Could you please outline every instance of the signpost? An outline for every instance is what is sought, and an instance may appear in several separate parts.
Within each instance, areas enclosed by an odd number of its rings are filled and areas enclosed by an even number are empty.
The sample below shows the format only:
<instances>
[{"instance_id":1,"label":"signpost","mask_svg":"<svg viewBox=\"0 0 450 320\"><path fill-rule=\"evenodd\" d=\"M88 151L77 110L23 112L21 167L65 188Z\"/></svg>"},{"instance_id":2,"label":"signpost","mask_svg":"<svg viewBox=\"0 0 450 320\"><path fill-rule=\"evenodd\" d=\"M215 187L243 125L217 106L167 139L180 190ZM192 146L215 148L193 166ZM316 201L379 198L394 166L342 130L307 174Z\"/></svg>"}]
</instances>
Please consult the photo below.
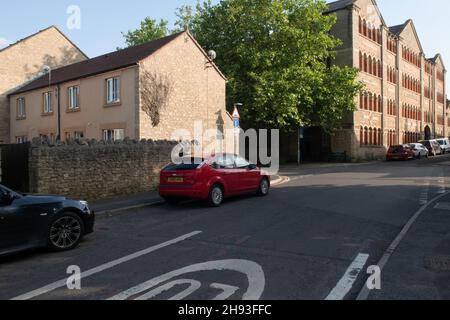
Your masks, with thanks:
<instances>
[{"instance_id":1,"label":"signpost","mask_svg":"<svg viewBox=\"0 0 450 320\"><path fill-rule=\"evenodd\" d=\"M235 138L234 145L234 152L237 156L238 153L237 146L240 130L240 115L238 109L239 106L241 106L243 105L239 103L234 105L234 110L232 114L233 125Z\"/></svg>"}]
</instances>

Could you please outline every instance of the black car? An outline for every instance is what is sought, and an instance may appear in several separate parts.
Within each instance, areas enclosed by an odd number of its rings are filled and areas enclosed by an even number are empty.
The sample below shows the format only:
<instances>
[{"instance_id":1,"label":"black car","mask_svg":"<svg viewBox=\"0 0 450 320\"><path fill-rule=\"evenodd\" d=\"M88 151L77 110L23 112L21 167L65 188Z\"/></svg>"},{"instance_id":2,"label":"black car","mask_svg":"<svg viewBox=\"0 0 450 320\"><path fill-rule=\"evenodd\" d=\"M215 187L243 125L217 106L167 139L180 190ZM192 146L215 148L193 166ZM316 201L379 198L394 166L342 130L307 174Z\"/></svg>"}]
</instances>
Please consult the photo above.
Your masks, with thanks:
<instances>
[{"instance_id":1,"label":"black car","mask_svg":"<svg viewBox=\"0 0 450 320\"><path fill-rule=\"evenodd\" d=\"M25 250L34 248L47 247L55 251L61 251L73 249L79 244L83 236L93 232L95 220L94 212L90 210L87 202L83 201L70 200L59 196L29 195L17 193L0 184L0 256Z\"/></svg>"}]
</instances>

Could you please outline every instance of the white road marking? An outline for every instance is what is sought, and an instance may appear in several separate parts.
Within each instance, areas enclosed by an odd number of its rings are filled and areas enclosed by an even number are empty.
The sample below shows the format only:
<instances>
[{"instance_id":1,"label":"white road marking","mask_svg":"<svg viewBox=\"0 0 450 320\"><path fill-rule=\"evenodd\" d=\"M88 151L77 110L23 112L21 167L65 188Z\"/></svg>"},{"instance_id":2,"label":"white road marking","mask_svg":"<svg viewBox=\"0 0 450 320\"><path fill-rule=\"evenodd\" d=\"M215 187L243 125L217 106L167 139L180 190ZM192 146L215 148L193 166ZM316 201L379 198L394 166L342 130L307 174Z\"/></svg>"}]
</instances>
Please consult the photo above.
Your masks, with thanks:
<instances>
[{"instance_id":1,"label":"white road marking","mask_svg":"<svg viewBox=\"0 0 450 320\"><path fill-rule=\"evenodd\" d=\"M423 205L424 205L428 203L429 196L429 192L430 182L426 182L420 196L420 204Z\"/></svg>"},{"instance_id":2,"label":"white road marking","mask_svg":"<svg viewBox=\"0 0 450 320\"><path fill-rule=\"evenodd\" d=\"M367 254L359 254L347 270L343 277L341 279L336 286L330 293L326 299L327 300L343 300L350 291L352 289L353 285L367 262L369 255Z\"/></svg>"},{"instance_id":3,"label":"white road marking","mask_svg":"<svg viewBox=\"0 0 450 320\"><path fill-rule=\"evenodd\" d=\"M409 221L402 230L387 250L377 265L380 269L382 271L387 264L389 260L411 228L416 221L425 210L432 204L445 196L449 194L449 192L444 193L446 194L442 194L436 197L426 204L421 207ZM365 300L369 299L370 291L365 284L358 296L357 300Z\"/></svg>"},{"instance_id":4,"label":"white road marking","mask_svg":"<svg viewBox=\"0 0 450 320\"><path fill-rule=\"evenodd\" d=\"M106 270L110 269L119 265L125 263L161 249L175 244L184 241L203 232L201 231L196 231L191 233L187 234L166 242L148 248L143 250L107 263L86 271L81 274L81 279L88 277ZM28 300L62 287L65 287L67 279L63 279L32 291L16 297L10 300Z\"/></svg>"},{"instance_id":5,"label":"white road marking","mask_svg":"<svg viewBox=\"0 0 450 320\"><path fill-rule=\"evenodd\" d=\"M144 301L149 300L160 294L169 290L176 286L183 285L190 285L187 289L183 291L168 300L175 301L180 301L187 297L197 290L201 287L201 283L199 281L195 280L183 279L173 281L155 289L135 299L135 300L140 301Z\"/></svg>"},{"instance_id":6,"label":"white road marking","mask_svg":"<svg viewBox=\"0 0 450 320\"><path fill-rule=\"evenodd\" d=\"M179 269L157 277L133 287L108 299L109 300L127 300L152 288L150 297L155 297L154 293L157 292L167 290L165 285L159 288L153 289L154 288L174 278L197 272L208 271L234 271L239 272L247 276L248 284L248 288L243 295L243 300L259 300L265 288L265 276L261 266L252 261L244 260L223 260L219 261L212 261L193 265Z\"/></svg>"}]
</instances>

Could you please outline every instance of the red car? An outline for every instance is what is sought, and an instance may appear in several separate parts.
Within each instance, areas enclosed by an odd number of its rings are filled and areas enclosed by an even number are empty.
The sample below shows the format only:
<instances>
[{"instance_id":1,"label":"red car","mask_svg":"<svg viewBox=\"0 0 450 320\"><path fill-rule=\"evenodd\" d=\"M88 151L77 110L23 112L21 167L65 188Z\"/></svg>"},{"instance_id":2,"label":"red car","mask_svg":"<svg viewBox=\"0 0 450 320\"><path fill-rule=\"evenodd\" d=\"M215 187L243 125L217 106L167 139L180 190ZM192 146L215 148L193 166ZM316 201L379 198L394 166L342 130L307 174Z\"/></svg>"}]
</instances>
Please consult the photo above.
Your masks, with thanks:
<instances>
[{"instance_id":1,"label":"red car","mask_svg":"<svg viewBox=\"0 0 450 320\"><path fill-rule=\"evenodd\" d=\"M415 155L413 150L411 150L411 147L407 145L398 145L394 146L391 146L388 151L386 156L386 160L388 161L397 160L405 160L415 159Z\"/></svg>"},{"instance_id":2,"label":"red car","mask_svg":"<svg viewBox=\"0 0 450 320\"><path fill-rule=\"evenodd\" d=\"M181 164L170 164L161 171L159 191L161 197L170 203L176 202L182 199L193 199L208 200L210 205L216 207L220 206L225 198L237 195L255 193L260 196L264 196L268 195L270 188L270 177L255 165L251 164L241 157L228 154L223 154L206 160L202 159L184 158Z\"/></svg>"}]
</instances>

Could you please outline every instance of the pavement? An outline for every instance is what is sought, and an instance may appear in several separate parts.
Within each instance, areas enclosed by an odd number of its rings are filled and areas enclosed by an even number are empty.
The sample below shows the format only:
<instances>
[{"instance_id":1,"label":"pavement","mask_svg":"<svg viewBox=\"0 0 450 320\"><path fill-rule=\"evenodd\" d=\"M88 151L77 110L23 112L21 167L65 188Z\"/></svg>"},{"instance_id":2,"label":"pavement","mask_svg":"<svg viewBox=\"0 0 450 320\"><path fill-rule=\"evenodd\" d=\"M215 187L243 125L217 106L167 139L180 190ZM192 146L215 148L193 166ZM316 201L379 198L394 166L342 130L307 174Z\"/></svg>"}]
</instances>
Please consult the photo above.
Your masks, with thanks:
<instances>
[{"instance_id":1,"label":"pavement","mask_svg":"<svg viewBox=\"0 0 450 320\"><path fill-rule=\"evenodd\" d=\"M369 266L379 266L381 270L381 290L368 291L367 299L449 299L448 285L449 279L448 261L450 229L450 197L447 193L450 174L450 155L410 162L380 162L358 165L283 167L279 176L290 178L273 188L269 197L246 196L227 200L220 208L210 208L200 201L173 206L161 202L133 209L120 209L135 206L135 202L128 199L99 202L91 205L104 210L120 210L98 219L95 233L86 237L78 248L70 252L55 253L39 250L20 254L0 260L0 299L64 300L147 299L167 300L171 298L201 300L209 299L316 300L355 300L365 291ZM69 266L78 266L82 272L80 290L68 290L66 286L67 272ZM141 194L139 202L151 201L151 194Z\"/></svg>"}]
</instances>

